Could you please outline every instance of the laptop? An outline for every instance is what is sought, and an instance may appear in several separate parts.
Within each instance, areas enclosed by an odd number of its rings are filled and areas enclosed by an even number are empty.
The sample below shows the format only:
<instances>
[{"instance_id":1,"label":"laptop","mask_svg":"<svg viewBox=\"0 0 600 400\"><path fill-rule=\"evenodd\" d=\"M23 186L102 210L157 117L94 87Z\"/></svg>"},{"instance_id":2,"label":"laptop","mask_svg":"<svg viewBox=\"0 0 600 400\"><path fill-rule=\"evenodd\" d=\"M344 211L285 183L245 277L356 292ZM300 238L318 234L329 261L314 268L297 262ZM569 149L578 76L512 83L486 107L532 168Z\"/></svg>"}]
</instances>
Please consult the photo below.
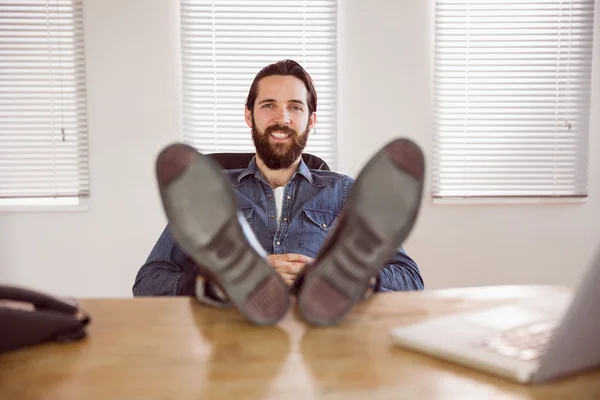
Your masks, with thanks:
<instances>
[{"instance_id":1,"label":"laptop","mask_svg":"<svg viewBox=\"0 0 600 400\"><path fill-rule=\"evenodd\" d=\"M531 298L513 304L429 319L425 321L394 328L390 332L393 343L402 347L509 379L516 382L531 384L547 382L589 369L600 366L600 249L599 247L588 269L573 294L566 292L540 298Z\"/></svg>"}]
</instances>

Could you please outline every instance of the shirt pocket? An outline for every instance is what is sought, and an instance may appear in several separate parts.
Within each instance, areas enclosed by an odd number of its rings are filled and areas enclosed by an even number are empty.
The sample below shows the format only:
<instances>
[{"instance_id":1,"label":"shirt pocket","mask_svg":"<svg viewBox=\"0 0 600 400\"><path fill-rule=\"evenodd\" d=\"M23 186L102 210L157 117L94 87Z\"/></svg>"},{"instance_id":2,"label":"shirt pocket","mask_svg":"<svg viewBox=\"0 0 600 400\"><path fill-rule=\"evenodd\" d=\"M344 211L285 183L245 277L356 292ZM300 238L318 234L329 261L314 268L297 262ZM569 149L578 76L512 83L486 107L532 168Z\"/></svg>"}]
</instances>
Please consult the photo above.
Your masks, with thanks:
<instances>
[{"instance_id":1,"label":"shirt pocket","mask_svg":"<svg viewBox=\"0 0 600 400\"><path fill-rule=\"evenodd\" d=\"M300 237L299 246L311 253L312 257L315 257L329 232L335 227L337 215L332 211L303 208L302 232Z\"/></svg>"}]
</instances>

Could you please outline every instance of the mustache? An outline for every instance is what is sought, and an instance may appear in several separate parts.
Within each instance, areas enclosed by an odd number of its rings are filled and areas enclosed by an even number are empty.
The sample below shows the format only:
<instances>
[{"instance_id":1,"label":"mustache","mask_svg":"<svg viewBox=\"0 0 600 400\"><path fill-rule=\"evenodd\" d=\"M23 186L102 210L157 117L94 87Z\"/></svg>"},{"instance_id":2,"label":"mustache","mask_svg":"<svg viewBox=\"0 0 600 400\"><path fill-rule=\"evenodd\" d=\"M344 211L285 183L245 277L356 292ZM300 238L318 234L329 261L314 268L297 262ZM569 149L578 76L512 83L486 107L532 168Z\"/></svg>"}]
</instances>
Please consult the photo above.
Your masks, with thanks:
<instances>
[{"instance_id":1,"label":"mustache","mask_svg":"<svg viewBox=\"0 0 600 400\"><path fill-rule=\"evenodd\" d=\"M297 135L295 131L289 127L278 124L267 127L264 132L268 135L276 131L280 131L289 135L293 136Z\"/></svg>"}]
</instances>

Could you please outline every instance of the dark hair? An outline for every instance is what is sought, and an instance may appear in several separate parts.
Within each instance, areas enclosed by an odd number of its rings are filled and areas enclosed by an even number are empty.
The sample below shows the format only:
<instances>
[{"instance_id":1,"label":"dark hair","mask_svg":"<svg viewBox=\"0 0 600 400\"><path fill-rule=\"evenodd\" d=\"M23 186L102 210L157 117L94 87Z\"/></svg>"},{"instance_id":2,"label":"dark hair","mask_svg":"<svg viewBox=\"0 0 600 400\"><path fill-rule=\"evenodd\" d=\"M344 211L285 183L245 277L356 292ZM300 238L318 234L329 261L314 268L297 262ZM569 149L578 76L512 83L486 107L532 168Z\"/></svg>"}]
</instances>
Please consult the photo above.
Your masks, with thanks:
<instances>
[{"instance_id":1,"label":"dark hair","mask_svg":"<svg viewBox=\"0 0 600 400\"><path fill-rule=\"evenodd\" d=\"M252 112L255 103L258 91L258 84L260 80L266 77L276 75L293 76L301 80L304 84L307 90L307 104L310 115L317 110L317 94L312 80L310 76L300 64L292 60L282 60L264 67L255 77L250 88L246 102L246 107Z\"/></svg>"}]
</instances>

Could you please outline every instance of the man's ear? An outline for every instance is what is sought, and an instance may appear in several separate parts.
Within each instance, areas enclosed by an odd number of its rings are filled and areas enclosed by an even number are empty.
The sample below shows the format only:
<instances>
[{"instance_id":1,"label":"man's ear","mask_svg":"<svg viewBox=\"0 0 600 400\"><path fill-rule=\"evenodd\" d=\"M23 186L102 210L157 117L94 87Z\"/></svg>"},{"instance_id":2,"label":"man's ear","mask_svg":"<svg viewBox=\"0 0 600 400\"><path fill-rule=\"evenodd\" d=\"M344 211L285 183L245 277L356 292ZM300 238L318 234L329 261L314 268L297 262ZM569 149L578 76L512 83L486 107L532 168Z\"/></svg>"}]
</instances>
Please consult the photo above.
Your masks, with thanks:
<instances>
[{"instance_id":1,"label":"man's ear","mask_svg":"<svg viewBox=\"0 0 600 400\"><path fill-rule=\"evenodd\" d=\"M313 112L309 118L308 125L309 126L309 130L312 130L316 124L317 122L317 116L316 112Z\"/></svg>"},{"instance_id":2,"label":"man's ear","mask_svg":"<svg viewBox=\"0 0 600 400\"><path fill-rule=\"evenodd\" d=\"M252 129L253 128L252 119L252 115L250 110L245 105L245 120L248 127Z\"/></svg>"}]
</instances>

